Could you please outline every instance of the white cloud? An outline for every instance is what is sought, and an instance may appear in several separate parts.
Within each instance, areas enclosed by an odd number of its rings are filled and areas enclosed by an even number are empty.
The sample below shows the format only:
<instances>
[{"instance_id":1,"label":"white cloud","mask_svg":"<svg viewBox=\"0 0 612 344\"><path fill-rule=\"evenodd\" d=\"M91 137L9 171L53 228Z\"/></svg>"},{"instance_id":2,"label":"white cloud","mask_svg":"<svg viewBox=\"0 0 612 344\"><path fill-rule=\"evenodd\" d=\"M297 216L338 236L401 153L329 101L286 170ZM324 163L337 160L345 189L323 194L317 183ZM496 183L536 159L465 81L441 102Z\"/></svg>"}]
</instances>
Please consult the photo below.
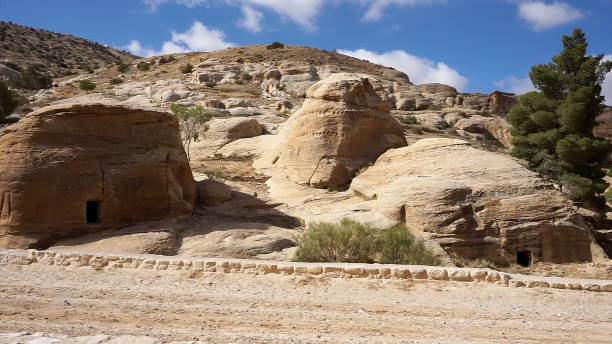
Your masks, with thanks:
<instances>
[{"instance_id":1,"label":"white cloud","mask_svg":"<svg viewBox=\"0 0 612 344\"><path fill-rule=\"evenodd\" d=\"M550 4L547 4L541 1L531 1L529 2L524 2L519 4L519 16L524 20L533 26L533 30L540 31L564 24L583 18L584 14L578 9L564 2L554 2Z\"/></svg>"},{"instance_id":2,"label":"white cloud","mask_svg":"<svg viewBox=\"0 0 612 344\"><path fill-rule=\"evenodd\" d=\"M415 6L421 4L443 3L446 0L368 0L367 3L369 4L366 12L363 17L364 20L369 21L376 21L382 18L384 10L388 7L393 5L402 6Z\"/></svg>"},{"instance_id":3,"label":"white cloud","mask_svg":"<svg viewBox=\"0 0 612 344\"><path fill-rule=\"evenodd\" d=\"M212 2L225 4L241 8L244 17L238 23L238 25L252 32L258 32L262 29L260 24L265 15L260 10L274 11L283 21L291 21L297 24L307 31L314 31L317 29L316 20L324 5L337 4L342 2L355 3L359 3L367 8L363 18L365 21L376 21L382 18L385 10L391 6L413 6L424 4L444 3L448 0L142 0L152 11L156 11L161 5L169 3L174 3L185 6L189 8L202 5L208 5Z\"/></svg>"},{"instance_id":4,"label":"white cloud","mask_svg":"<svg viewBox=\"0 0 612 344\"><path fill-rule=\"evenodd\" d=\"M197 20L190 29L183 33L177 33L172 30L172 39L163 43L160 51L149 48L143 47L139 41L133 39L128 45L121 47L137 55L146 57L174 53L196 51L212 51L234 46L233 43L225 41L225 35L223 31L216 29L210 29Z\"/></svg>"},{"instance_id":5,"label":"white cloud","mask_svg":"<svg viewBox=\"0 0 612 344\"><path fill-rule=\"evenodd\" d=\"M601 94L606 97L605 98L605 102L604 103L609 106L612 106L612 71L608 73L607 73L603 83L602 86L602 90ZM612 60L612 54L609 54L604 56L603 61L608 61Z\"/></svg>"},{"instance_id":6,"label":"white cloud","mask_svg":"<svg viewBox=\"0 0 612 344\"><path fill-rule=\"evenodd\" d=\"M339 53L361 59L365 59L371 62L395 68L407 74L412 82L419 84L426 83L433 83L435 82L450 85L456 88L460 91L464 90L468 83L468 79L460 75L458 72L442 62L434 62L427 59L411 55L402 50L397 50L386 52L381 54L363 49L353 50L338 50Z\"/></svg>"},{"instance_id":7,"label":"white cloud","mask_svg":"<svg viewBox=\"0 0 612 344\"><path fill-rule=\"evenodd\" d=\"M226 0L227 3L232 4L239 4L244 10L244 7L257 8L261 8L273 11L280 15L283 20L289 20L295 22L307 31L312 31L316 30L315 20L326 0Z\"/></svg>"},{"instance_id":8,"label":"white cloud","mask_svg":"<svg viewBox=\"0 0 612 344\"><path fill-rule=\"evenodd\" d=\"M523 94L535 90L535 89L529 77L521 79L514 76L509 76L497 81L493 84L501 90L501 91L514 93L517 94Z\"/></svg>"},{"instance_id":9,"label":"white cloud","mask_svg":"<svg viewBox=\"0 0 612 344\"><path fill-rule=\"evenodd\" d=\"M242 12L244 16L238 23L238 25L254 33L261 31L261 21L263 20L264 16L262 13L256 10L249 6L242 6Z\"/></svg>"},{"instance_id":10,"label":"white cloud","mask_svg":"<svg viewBox=\"0 0 612 344\"><path fill-rule=\"evenodd\" d=\"M174 0L177 4L185 6L189 8L191 8L200 5L206 4L206 0ZM149 7L151 11L156 11L159 6L173 0L143 0L143 3Z\"/></svg>"}]
</instances>

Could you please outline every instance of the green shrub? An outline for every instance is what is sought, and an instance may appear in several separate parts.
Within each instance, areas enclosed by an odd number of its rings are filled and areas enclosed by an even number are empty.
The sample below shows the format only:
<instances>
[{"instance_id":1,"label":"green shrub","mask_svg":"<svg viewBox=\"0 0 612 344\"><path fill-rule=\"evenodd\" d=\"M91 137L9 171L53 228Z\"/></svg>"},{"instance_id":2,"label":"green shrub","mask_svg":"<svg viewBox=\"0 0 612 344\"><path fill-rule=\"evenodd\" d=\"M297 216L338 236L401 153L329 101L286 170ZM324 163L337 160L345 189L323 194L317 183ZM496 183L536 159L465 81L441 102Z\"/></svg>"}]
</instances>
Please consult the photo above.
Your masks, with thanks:
<instances>
[{"instance_id":1,"label":"green shrub","mask_svg":"<svg viewBox=\"0 0 612 344\"><path fill-rule=\"evenodd\" d=\"M89 80L81 80L79 83L79 89L89 91L95 89L96 87L95 83Z\"/></svg>"},{"instance_id":2,"label":"green shrub","mask_svg":"<svg viewBox=\"0 0 612 344\"><path fill-rule=\"evenodd\" d=\"M17 71L21 72L23 69L21 67L14 63L10 61L6 61L5 63L4 61L5 66L6 66L16 71Z\"/></svg>"},{"instance_id":3,"label":"green shrub","mask_svg":"<svg viewBox=\"0 0 612 344\"><path fill-rule=\"evenodd\" d=\"M213 81L209 81L205 83L205 86L211 88L215 87L216 85L217 84Z\"/></svg>"},{"instance_id":4,"label":"green shrub","mask_svg":"<svg viewBox=\"0 0 612 344\"><path fill-rule=\"evenodd\" d=\"M5 115L10 115L14 110L17 107L18 103L15 99L15 95L14 94L3 81L0 80L0 123L2 119L7 116Z\"/></svg>"},{"instance_id":5,"label":"green shrub","mask_svg":"<svg viewBox=\"0 0 612 344\"><path fill-rule=\"evenodd\" d=\"M181 66L180 69L183 74L191 73L193 70L193 66L191 64L188 64Z\"/></svg>"},{"instance_id":6,"label":"green shrub","mask_svg":"<svg viewBox=\"0 0 612 344\"><path fill-rule=\"evenodd\" d=\"M408 125L412 125L417 123L416 119L413 117L415 116L407 115L406 116L400 117L400 122L401 122Z\"/></svg>"},{"instance_id":7,"label":"green shrub","mask_svg":"<svg viewBox=\"0 0 612 344\"><path fill-rule=\"evenodd\" d=\"M50 88L52 84L52 80L51 76L42 70L42 65L35 64L27 67L26 69L21 72L20 78L17 83L19 87L23 88L36 90Z\"/></svg>"},{"instance_id":8,"label":"green shrub","mask_svg":"<svg viewBox=\"0 0 612 344\"><path fill-rule=\"evenodd\" d=\"M128 70L129 70L130 67L131 66L125 63L122 63L118 65L117 69L120 73L124 73Z\"/></svg>"},{"instance_id":9,"label":"green shrub","mask_svg":"<svg viewBox=\"0 0 612 344\"><path fill-rule=\"evenodd\" d=\"M254 78L253 77L251 74L247 73L242 73L241 76L242 80L249 81L250 81Z\"/></svg>"},{"instance_id":10,"label":"green shrub","mask_svg":"<svg viewBox=\"0 0 612 344\"><path fill-rule=\"evenodd\" d=\"M113 78L109 81L111 85L115 85L120 84L124 81L120 78L116 77L117 78Z\"/></svg>"},{"instance_id":11,"label":"green shrub","mask_svg":"<svg viewBox=\"0 0 612 344\"><path fill-rule=\"evenodd\" d=\"M298 241L298 249L295 256L295 260L299 261L318 262L353 262L372 263L376 250L376 244L374 238L374 230L371 226L364 225L352 220L345 218L338 224L328 223L322 222L310 224L308 228L301 236Z\"/></svg>"},{"instance_id":12,"label":"green shrub","mask_svg":"<svg viewBox=\"0 0 612 344\"><path fill-rule=\"evenodd\" d=\"M423 127L419 125L413 125L411 128L412 133L419 135L423 134Z\"/></svg>"},{"instance_id":13,"label":"green shrub","mask_svg":"<svg viewBox=\"0 0 612 344\"><path fill-rule=\"evenodd\" d=\"M145 61L142 61L137 64L137 69L140 71L146 71L150 70L150 65L149 63Z\"/></svg>"},{"instance_id":14,"label":"green shrub","mask_svg":"<svg viewBox=\"0 0 612 344\"><path fill-rule=\"evenodd\" d=\"M175 60L174 56L172 55L168 55L170 56L163 56L158 60L158 64L163 64L171 62Z\"/></svg>"},{"instance_id":15,"label":"green shrub","mask_svg":"<svg viewBox=\"0 0 612 344\"><path fill-rule=\"evenodd\" d=\"M402 224L381 230L377 230L367 225L345 218L338 224L322 222L310 224L307 229L298 239L298 248L294 260L298 261L319 262L338 262L369 263L376 262L388 264L406 264L439 265L441 261L427 249L422 240L417 238Z\"/></svg>"},{"instance_id":16,"label":"green shrub","mask_svg":"<svg viewBox=\"0 0 612 344\"><path fill-rule=\"evenodd\" d=\"M275 49L284 48L284 44L283 44L279 42L274 42L269 45L267 45L267 49L270 50Z\"/></svg>"},{"instance_id":17,"label":"green shrub","mask_svg":"<svg viewBox=\"0 0 612 344\"><path fill-rule=\"evenodd\" d=\"M437 257L430 253L426 248L422 240L417 239L403 224L391 227L380 232L377 241L377 245L379 253L378 263L387 264L406 264L429 265L439 265L440 261Z\"/></svg>"}]
</instances>

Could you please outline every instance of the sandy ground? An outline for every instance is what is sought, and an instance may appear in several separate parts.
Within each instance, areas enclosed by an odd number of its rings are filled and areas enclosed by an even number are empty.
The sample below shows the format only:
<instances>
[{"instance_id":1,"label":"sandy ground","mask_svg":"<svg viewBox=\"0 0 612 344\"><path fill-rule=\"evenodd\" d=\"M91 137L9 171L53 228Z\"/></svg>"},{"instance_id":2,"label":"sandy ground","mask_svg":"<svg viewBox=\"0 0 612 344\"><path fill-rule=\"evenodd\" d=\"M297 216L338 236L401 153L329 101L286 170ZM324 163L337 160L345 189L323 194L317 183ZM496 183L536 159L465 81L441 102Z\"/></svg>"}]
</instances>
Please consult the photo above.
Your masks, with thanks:
<instances>
[{"instance_id":1,"label":"sandy ground","mask_svg":"<svg viewBox=\"0 0 612 344\"><path fill-rule=\"evenodd\" d=\"M319 278L296 276L205 273L192 271L106 270L35 265L27 266L0 266L0 333L27 331L44 332L74 336L105 334L114 335L146 335L165 340L199 340L206 343L608 343L612 337L612 293L543 289L511 288L497 285L431 281Z\"/></svg>"}]
</instances>

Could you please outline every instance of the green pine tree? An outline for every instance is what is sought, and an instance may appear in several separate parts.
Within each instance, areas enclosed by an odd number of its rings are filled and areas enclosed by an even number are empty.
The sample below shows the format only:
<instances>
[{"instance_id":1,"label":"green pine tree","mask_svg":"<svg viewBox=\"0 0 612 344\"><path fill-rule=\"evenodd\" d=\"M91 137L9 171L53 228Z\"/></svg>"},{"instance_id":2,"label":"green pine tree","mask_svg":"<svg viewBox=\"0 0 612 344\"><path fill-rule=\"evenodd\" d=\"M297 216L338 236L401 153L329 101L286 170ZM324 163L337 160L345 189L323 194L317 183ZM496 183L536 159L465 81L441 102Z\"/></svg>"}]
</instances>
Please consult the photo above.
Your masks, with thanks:
<instances>
[{"instance_id":1,"label":"green pine tree","mask_svg":"<svg viewBox=\"0 0 612 344\"><path fill-rule=\"evenodd\" d=\"M602 111L604 98L601 94L601 85L607 72L612 69L612 61L602 61L603 55L592 56L587 54L587 42L583 31L577 27L571 36L564 35L562 39L563 49L560 54L553 57L550 63L533 66L529 74L531 81L538 91L526 93L520 97L520 105L514 106L510 111L506 119L512 124L513 146L512 155L527 160L531 168L543 175L553 178L563 186L569 198L575 201L586 202L601 209L606 206L603 194L608 185L603 179L605 175L604 167L611 151L612 145L607 140L593 136L592 131L596 123L595 119Z\"/></svg>"}]
</instances>

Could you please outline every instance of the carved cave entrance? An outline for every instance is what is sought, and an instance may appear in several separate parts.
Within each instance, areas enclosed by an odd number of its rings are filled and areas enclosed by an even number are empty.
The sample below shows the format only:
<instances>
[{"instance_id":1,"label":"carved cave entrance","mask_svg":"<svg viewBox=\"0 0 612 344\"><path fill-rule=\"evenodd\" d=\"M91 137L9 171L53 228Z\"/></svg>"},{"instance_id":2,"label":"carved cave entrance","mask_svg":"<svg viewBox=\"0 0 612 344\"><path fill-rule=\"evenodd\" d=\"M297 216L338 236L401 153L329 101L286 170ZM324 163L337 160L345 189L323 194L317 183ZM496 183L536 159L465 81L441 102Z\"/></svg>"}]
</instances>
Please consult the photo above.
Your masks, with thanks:
<instances>
[{"instance_id":1,"label":"carved cave entrance","mask_svg":"<svg viewBox=\"0 0 612 344\"><path fill-rule=\"evenodd\" d=\"M518 251L517 254L516 263L521 266L526 267L530 266L531 262L531 252L529 251Z\"/></svg>"},{"instance_id":2,"label":"carved cave entrance","mask_svg":"<svg viewBox=\"0 0 612 344\"><path fill-rule=\"evenodd\" d=\"M100 202L98 201L87 201L86 206L86 216L87 222L88 224L92 224L99 223Z\"/></svg>"}]
</instances>

